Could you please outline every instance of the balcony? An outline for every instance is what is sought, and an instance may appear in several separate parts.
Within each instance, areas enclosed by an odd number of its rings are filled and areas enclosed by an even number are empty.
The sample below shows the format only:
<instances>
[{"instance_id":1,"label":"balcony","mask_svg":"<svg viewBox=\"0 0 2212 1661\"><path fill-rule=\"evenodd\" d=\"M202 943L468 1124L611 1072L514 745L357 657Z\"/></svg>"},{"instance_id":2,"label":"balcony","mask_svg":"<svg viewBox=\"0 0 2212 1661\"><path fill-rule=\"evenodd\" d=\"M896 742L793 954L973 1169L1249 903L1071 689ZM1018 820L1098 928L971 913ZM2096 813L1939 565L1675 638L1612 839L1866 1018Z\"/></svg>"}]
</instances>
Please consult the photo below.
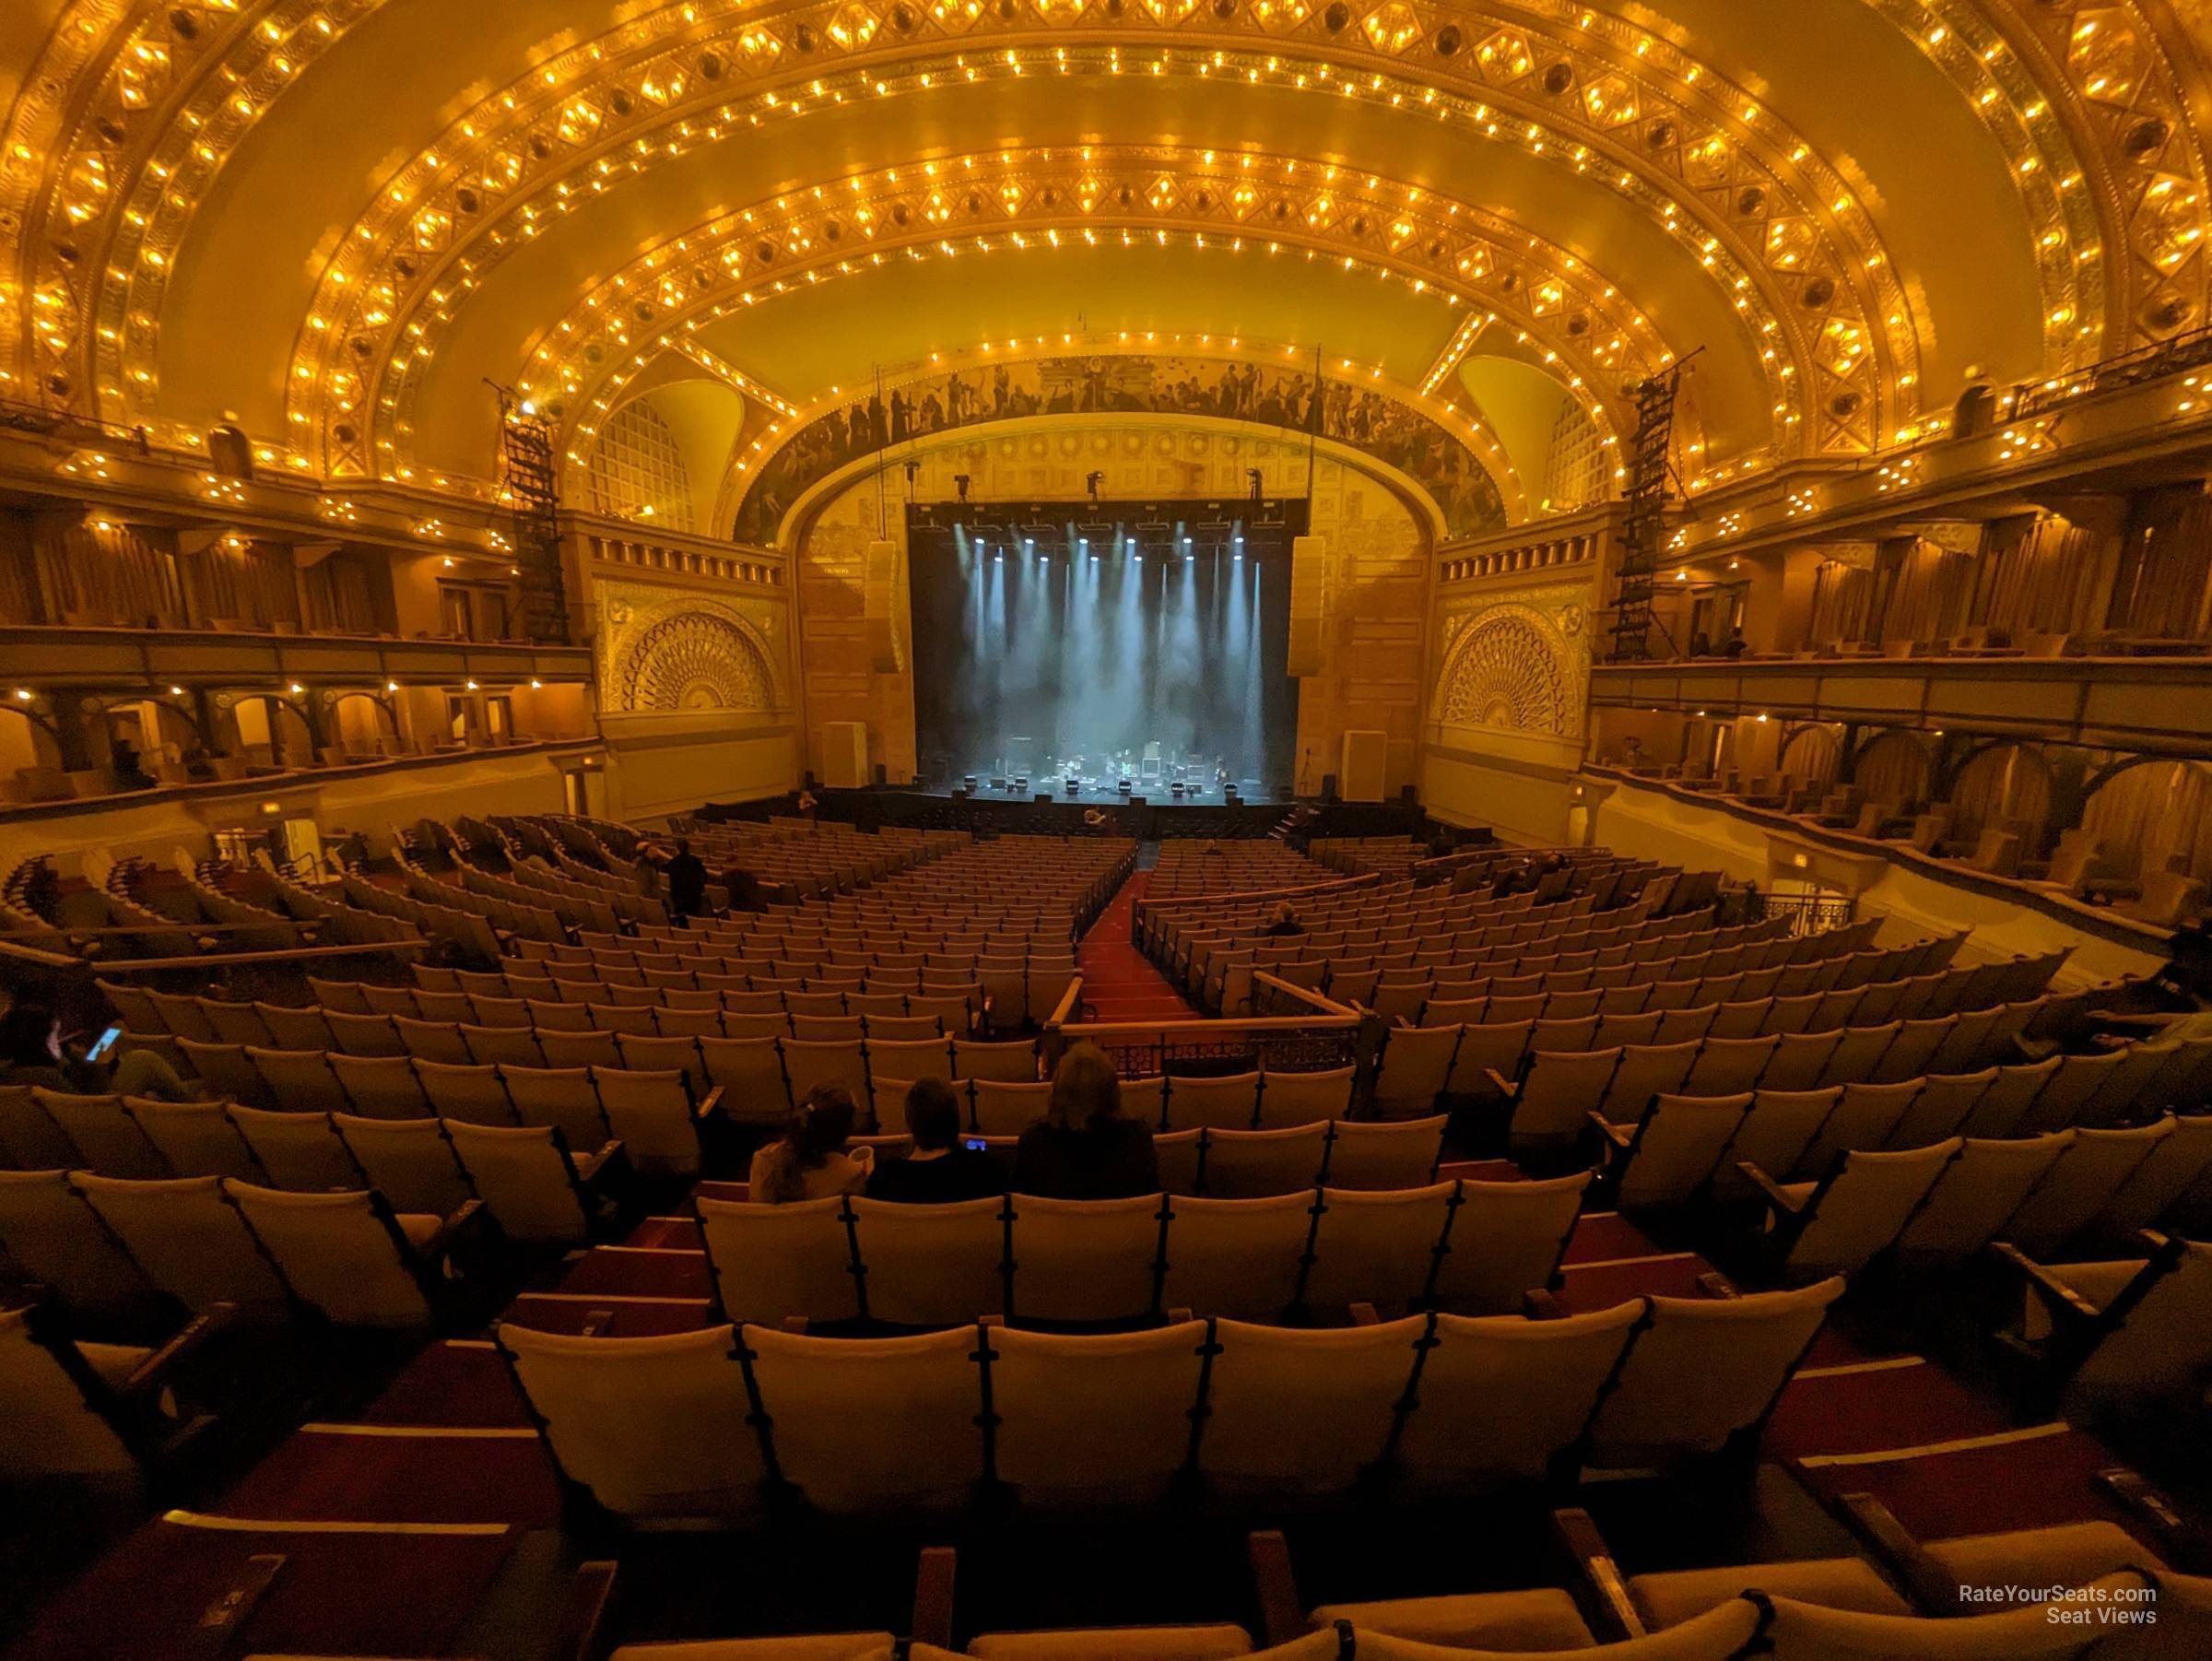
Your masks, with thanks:
<instances>
[{"instance_id":1,"label":"balcony","mask_svg":"<svg viewBox=\"0 0 2212 1661\"><path fill-rule=\"evenodd\" d=\"M11 684L142 689L179 682L224 685L269 682L435 684L476 679L488 683L590 679L594 658L588 646L394 637L58 626L0 626L0 657Z\"/></svg>"},{"instance_id":2,"label":"balcony","mask_svg":"<svg viewBox=\"0 0 2212 1661\"><path fill-rule=\"evenodd\" d=\"M2144 656L2038 657L1956 655L1920 657L1739 657L1595 666L1590 678L1593 708L1665 710L1724 719L1759 718L2034 738L2116 750L2182 757L2212 756L2212 656Z\"/></svg>"}]
</instances>

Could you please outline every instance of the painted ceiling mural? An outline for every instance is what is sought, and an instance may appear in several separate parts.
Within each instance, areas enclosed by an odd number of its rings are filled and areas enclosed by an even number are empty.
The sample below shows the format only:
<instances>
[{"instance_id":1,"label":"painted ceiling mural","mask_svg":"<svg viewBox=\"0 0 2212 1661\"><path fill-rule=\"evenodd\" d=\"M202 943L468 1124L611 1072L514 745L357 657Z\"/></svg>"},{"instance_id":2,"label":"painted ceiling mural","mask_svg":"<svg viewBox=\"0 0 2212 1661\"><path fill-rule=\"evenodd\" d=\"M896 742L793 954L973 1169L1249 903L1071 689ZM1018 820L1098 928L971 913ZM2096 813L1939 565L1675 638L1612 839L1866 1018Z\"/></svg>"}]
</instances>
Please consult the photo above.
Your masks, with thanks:
<instances>
[{"instance_id":1,"label":"painted ceiling mural","mask_svg":"<svg viewBox=\"0 0 2212 1661\"><path fill-rule=\"evenodd\" d=\"M1502 529L1508 521L1497 486L1475 454L1435 422L1405 404L1340 380L1324 378L1317 420L1314 372L1174 356L1090 355L1057 357L961 369L851 400L801 426L761 469L739 511L734 534L740 542L767 543L803 491L853 461L939 431L1038 416L1135 412L1207 417L1311 432L1361 451L1414 479L1436 501L1453 538Z\"/></svg>"}]
</instances>

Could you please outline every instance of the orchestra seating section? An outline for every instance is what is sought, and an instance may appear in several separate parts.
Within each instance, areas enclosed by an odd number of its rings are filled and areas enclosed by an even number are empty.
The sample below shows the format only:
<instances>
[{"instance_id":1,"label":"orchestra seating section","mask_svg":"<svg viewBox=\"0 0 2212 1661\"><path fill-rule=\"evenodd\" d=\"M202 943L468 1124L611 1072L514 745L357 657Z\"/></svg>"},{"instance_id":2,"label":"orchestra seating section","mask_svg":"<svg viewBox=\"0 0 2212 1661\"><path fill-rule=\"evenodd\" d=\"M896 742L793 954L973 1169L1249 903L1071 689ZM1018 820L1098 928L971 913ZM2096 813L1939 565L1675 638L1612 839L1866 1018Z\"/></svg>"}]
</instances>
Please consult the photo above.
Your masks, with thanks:
<instances>
[{"instance_id":1,"label":"orchestra seating section","mask_svg":"<svg viewBox=\"0 0 2212 1661\"><path fill-rule=\"evenodd\" d=\"M98 1654L125 1610L161 1655L206 1615L222 1655L451 1655L525 1583L560 1655L658 1661L942 1655L1453 1660L1574 1649L1633 1658L2196 1656L2212 1652L2201 1451L2212 1350L2212 1025L2144 1020L2136 989L1876 917L1796 933L1694 874L1589 850L1430 852L1417 837L1169 842L1139 881L1139 846L1114 837L857 830L798 818L681 826L712 873L751 872L768 905L672 920L649 857L673 837L594 820L533 817L408 826L317 888L264 872L119 866L100 889L30 871L7 916L188 1083L190 1101L0 1085L0 1479L135 1496L132 1523L27 1626L34 1655ZM903 1101L915 1080L940 1079L1010 1193L935 1206L849 1194L769 1205L739 1179L818 1087L842 1087L860 1110L851 1153L877 1169L912 1156ZM661 1584L675 1540L730 1529L773 1563L799 1539L844 1543L846 1571L913 1589L880 1632L813 1624L768 1587L677 1631L618 1589ZM1159 1191L1090 1201L1020 1193L1016 1154L1067 1043L1093 1035L1123 1062L1123 1112L1152 1127ZM1155 1526L1194 1554L1090 1623L1012 1589L1067 1530ZM1077 946L1114 928L1212 1018L1200 1025L1088 1020ZM287 932L288 969L211 978L212 942L246 926ZM332 1589L353 1574L408 1577L390 1608ZM2091 1629L2057 1617L2086 1608L2155 1609L2156 1620ZM242 1393L223 1379L288 1370L313 1386ZM1960 1602L1983 1584L2041 1589L2002 1608ZM955 1561L985 1589L956 1608Z\"/></svg>"}]
</instances>

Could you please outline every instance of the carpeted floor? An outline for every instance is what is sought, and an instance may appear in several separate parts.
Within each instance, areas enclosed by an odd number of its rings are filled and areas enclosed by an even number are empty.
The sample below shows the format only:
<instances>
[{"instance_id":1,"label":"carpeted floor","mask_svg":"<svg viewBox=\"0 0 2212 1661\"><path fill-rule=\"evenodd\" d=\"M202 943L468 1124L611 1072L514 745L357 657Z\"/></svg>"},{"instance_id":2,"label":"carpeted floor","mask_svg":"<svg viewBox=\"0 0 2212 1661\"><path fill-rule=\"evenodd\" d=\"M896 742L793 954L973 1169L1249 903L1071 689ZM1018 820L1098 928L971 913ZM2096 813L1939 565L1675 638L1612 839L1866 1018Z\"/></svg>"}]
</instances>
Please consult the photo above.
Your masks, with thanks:
<instances>
[{"instance_id":1,"label":"carpeted floor","mask_svg":"<svg viewBox=\"0 0 2212 1661\"><path fill-rule=\"evenodd\" d=\"M1081 999L1096 1010L1095 1019L1103 1022L1192 1019L1200 1014L1132 943L1130 931L1135 905L1144 893L1150 873L1139 870L1133 875L1078 944L1077 961L1083 983Z\"/></svg>"}]
</instances>

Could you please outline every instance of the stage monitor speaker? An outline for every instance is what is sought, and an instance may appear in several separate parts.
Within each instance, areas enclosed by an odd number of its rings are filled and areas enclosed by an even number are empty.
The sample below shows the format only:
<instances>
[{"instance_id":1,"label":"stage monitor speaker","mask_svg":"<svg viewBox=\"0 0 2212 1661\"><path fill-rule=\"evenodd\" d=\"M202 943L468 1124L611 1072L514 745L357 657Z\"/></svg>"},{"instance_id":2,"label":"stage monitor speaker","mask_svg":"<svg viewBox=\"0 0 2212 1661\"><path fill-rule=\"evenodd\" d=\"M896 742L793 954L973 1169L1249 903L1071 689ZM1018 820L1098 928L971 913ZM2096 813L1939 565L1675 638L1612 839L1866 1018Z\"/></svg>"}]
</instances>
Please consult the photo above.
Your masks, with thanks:
<instances>
[{"instance_id":1,"label":"stage monitor speaker","mask_svg":"<svg viewBox=\"0 0 2212 1661\"><path fill-rule=\"evenodd\" d=\"M1292 542L1288 612L1288 643L1285 672L1291 677L1312 677L1324 673L1324 627L1326 606L1327 560L1324 537L1311 535L1296 537Z\"/></svg>"},{"instance_id":2,"label":"stage monitor speaker","mask_svg":"<svg viewBox=\"0 0 2212 1661\"><path fill-rule=\"evenodd\" d=\"M904 666L900 615L906 602L903 546L898 541L877 540L867 545L863 570L864 612L865 633L872 669L877 674L895 674Z\"/></svg>"},{"instance_id":3,"label":"stage monitor speaker","mask_svg":"<svg viewBox=\"0 0 2212 1661\"><path fill-rule=\"evenodd\" d=\"M1321 788L1321 796L1324 803L1334 803L1338 800L1338 776L1335 772L1323 774Z\"/></svg>"},{"instance_id":4,"label":"stage monitor speaker","mask_svg":"<svg viewBox=\"0 0 2212 1661\"><path fill-rule=\"evenodd\" d=\"M1384 798L1389 735L1380 730L1347 730L1343 733L1340 772L1344 799L1349 802L1381 803Z\"/></svg>"},{"instance_id":5,"label":"stage monitor speaker","mask_svg":"<svg viewBox=\"0 0 2212 1661\"><path fill-rule=\"evenodd\" d=\"M866 724L859 722L825 722L821 726L823 752L822 762L824 783L830 788L864 788L869 778Z\"/></svg>"}]
</instances>

